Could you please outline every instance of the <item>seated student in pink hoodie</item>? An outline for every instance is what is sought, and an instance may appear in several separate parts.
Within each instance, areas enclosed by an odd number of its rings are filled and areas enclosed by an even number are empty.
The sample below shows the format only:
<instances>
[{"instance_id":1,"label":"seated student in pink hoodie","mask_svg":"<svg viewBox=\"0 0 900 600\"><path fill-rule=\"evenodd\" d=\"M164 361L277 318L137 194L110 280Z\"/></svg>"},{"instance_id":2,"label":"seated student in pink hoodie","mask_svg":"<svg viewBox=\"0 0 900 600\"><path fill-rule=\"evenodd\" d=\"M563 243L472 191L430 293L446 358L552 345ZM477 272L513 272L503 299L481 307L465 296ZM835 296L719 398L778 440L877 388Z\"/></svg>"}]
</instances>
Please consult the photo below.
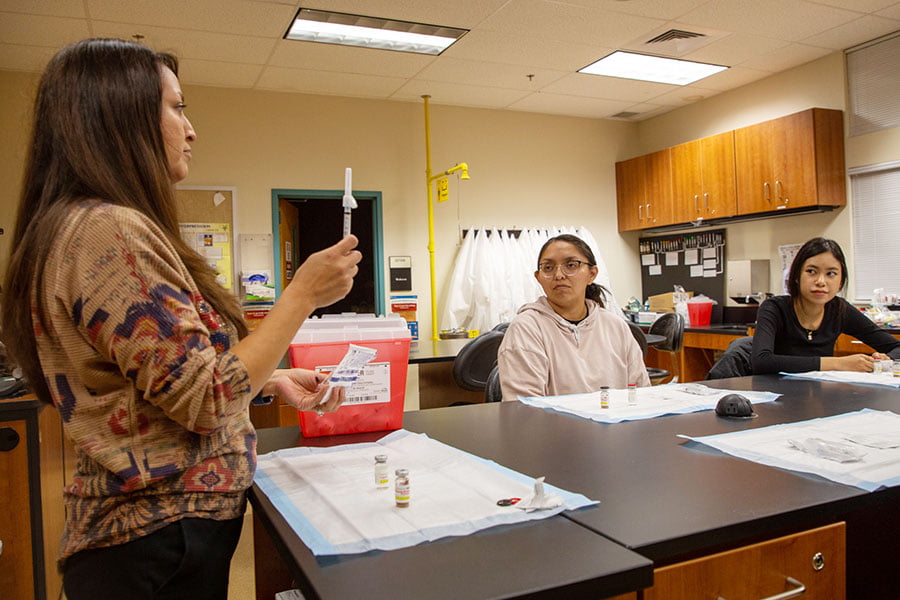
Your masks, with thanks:
<instances>
[{"instance_id":1,"label":"seated student in pink hoodie","mask_svg":"<svg viewBox=\"0 0 900 600\"><path fill-rule=\"evenodd\" d=\"M520 396L548 396L598 391L602 385L621 390L632 383L642 386L650 385L641 350L624 319L604 308L604 289L593 282L598 272L593 253L584 241L574 235L560 235L548 240L540 250L535 277L546 294L535 302L523 305L509 325L499 350L498 360L503 400L515 400Z\"/></svg>"}]
</instances>

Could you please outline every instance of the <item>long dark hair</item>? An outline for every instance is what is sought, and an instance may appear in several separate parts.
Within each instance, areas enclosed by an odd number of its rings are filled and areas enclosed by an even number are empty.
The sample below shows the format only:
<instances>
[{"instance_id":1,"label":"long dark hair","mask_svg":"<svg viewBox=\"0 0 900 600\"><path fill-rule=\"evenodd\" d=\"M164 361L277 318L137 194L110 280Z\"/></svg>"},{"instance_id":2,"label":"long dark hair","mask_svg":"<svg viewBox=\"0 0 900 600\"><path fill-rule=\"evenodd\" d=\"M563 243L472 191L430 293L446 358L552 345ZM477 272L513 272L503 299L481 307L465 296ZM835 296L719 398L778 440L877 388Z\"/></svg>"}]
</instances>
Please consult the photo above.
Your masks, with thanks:
<instances>
[{"instance_id":1,"label":"long dark hair","mask_svg":"<svg viewBox=\"0 0 900 600\"><path fill-rule=\"evenodd\" d=\"M36 297L35 313L39 324L46 329L46 314L42 302L43 270L54 240L74 204L89 198L140 211L158 225L185 264L203 296L223 318L235 325L241 337L248 333L236 299L215 281L215 274L200 255L183 242L179 234L174 187L168 172L167 159L161 128L162 68L170 68L177 76L178 64L174 55L154 52L141 44L115 39L86 39L63 48L49 62L40 81L35 102L33 128L5 283L2 304L2 337L37 395L46 402L51 401L37 355L31 300Z\"/></svg>"},{"instance_id":2,"label":"long dark hair","mask_svg":"<svg viewBox=\"0 0 900 600\"><path fill-rule=\"evenodd\" d=\"M588 244L578 237L570 234L562 234L549 239L544 243L539 252L538 259L539 264L545 251L549 245L555 242L565 242L574 245L578 250L587 260L590 267L596 266L596 259ZM591 299L598 303L601 307L605 307L605 297L609 292L602 286L595 283L591 283L586 287L585 294L586 299Z\"/></svg>"},{"instance_id":3,"label":"long dark hair","mask_svg":"<svg viewBox=\"0 0 900 600\"><path fill-rule=\"evenodd\" d=\"M820 237L816 237L805 242L798 251L791 265L788 280L788 290L791 297L795 299L801 295L799 285L803 264L810 258L826 252L830 253L839 261L841 268L841 279L840 290L845 289L848 276L846 261L842 250L838 243L833 240Z\"/></svg>"}]
</instances>

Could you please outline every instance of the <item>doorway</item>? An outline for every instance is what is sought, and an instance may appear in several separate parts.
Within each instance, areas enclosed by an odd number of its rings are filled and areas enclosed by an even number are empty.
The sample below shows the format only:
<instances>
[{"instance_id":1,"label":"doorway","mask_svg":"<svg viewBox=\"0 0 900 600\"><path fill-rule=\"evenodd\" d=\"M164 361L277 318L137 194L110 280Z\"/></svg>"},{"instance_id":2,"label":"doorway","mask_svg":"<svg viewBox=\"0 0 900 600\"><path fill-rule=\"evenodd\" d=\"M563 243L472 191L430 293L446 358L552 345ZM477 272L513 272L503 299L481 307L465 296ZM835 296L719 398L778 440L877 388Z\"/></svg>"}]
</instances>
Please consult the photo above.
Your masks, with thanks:
<instances>
[{"instance_id":1,"label":"doorway","mask_svg":"<svg viewBox=\"0 0 900 600\"><path fill-rule=\"evenodd\" d=\"M273 237L276 269L275 278L277 296L293 278L294 271L312 253L333 245L342 236L343 224L342 190L296 190L278 189L272 191ZM345 298L327 307L317 309L312 315L333 314L347 312L385 314L384 283L382 269L383 242L381 200L381 192L354 191L353 195L359 207L352 212L351 232L359 239L358 248L363 255L352 289Z\"/></svg>"}]
</instances>

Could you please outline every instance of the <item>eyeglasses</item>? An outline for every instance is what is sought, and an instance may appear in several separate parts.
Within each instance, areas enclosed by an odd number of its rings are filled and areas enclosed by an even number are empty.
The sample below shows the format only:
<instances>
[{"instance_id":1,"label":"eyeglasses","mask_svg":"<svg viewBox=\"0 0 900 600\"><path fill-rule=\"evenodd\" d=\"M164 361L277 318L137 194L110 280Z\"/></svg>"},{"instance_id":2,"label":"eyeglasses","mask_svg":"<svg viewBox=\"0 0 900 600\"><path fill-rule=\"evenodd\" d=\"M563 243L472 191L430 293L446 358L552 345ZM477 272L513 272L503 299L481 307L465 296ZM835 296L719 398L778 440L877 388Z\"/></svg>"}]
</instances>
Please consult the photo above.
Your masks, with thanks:
<instances>
[{"instance_id":1,"label":"eyeglasses","mask_svg":"<svg viewBox=\"0 0 900 600\"><path fill-rule=\"evenodd\" d=\"M579 270L582 265L594 266L586 261L576 260L572 259L559 264L548 262L540 263L538 266L538 271L541 277L549 279L554 277L558 268L560 268L565 276L574 276Z\"/></svg>"}]
</instances>

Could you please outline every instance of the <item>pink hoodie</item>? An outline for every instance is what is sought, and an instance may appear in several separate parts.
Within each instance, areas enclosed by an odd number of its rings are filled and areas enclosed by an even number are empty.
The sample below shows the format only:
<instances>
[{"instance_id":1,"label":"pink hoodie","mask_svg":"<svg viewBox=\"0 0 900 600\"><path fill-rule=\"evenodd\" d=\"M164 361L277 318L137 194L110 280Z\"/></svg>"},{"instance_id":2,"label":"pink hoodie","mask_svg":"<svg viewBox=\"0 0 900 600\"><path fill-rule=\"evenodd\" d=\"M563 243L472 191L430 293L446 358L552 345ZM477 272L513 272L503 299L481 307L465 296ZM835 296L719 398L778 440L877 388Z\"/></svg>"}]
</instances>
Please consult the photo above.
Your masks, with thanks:
<instances>
[{"instance_id":1,"label":"pink hoodie","mask_svg":"<svg viewBox=\"0 0 900 600\"><path fill-rule=\"evenodd\" d=\"M498 359L503 400L514 400L518 397L549 396L597 391L604 385L614 389L625 389L630 382L644 387L650 385L640 348L625 321L590 300L586 300L589 315L576 326L557 314L544 296L534 302L522 306L510 324L499 349Z\"/></svg>"}]
</instances>

